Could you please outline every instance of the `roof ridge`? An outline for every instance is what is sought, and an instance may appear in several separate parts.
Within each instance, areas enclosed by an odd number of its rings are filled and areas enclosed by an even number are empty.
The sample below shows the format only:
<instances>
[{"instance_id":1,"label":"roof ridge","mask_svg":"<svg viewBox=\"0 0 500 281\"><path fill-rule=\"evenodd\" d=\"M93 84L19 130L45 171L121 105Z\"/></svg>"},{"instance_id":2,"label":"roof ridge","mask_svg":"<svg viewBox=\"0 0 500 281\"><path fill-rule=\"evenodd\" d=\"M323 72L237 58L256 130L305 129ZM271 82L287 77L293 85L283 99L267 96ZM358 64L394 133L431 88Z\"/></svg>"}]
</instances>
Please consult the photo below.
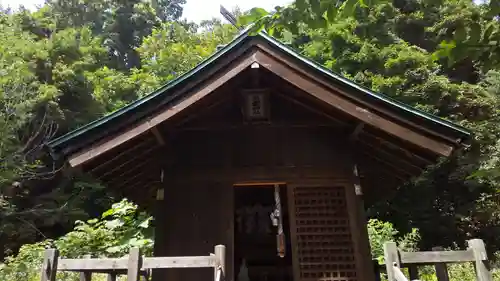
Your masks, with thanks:
<instances>
[{"instance_id":1,"label":"roof ridge","mask_svg":"<svg viewBox=\"0 0 500 281\"><path fill-rule=\"evenodd\" d=\"M418 117L417 119L409 120L410 123L418 123L419 120L429 122L423 126L441 126L451 130L446 133L450 139L456 138L461 140L470 138L471 133L465 128L454 123L431 114L421 111L406 104L398 101L382 93L377 93L342 76L309 59L298 53L290 47L285 45L263 31L250 35L253 25L249 25L244 29L229 43L215 52L196 66L175 79L168 82L155 91L113 112L52 140L48 144L49 148L53 150L68 141L84 134L121 116L126 114L136 108L148 104L174 87L189 79L207 67L213 64L248 38L261 38L280 51L315 71L320 75L322 75L333 83L340 83L341 86L345 86L355 90L357 95L361 98L368 98L374 101L381 101L383 105L389 106L389 110L396 110L402 113L408 114L407 119ZM435 130L440 127L428 128L430 131ZM94 138L102 137L102 135L95 135ZM135 117L141 119L144 115Z\"/></svg>"}]
</instances>

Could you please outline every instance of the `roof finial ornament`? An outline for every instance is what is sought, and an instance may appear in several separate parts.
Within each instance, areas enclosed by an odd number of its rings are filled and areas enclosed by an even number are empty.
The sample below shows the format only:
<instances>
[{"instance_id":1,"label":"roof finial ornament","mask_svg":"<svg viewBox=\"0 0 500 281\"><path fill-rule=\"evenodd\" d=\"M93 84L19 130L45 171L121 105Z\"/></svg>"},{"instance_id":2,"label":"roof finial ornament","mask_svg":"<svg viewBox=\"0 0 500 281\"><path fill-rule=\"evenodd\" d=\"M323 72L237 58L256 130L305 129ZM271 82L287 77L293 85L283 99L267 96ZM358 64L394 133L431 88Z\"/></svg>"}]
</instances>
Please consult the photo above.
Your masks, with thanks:
<instances>
[{"instance_id":1,"label":"roof finial ornament","mask_svg":"<svg viewBox=\"0 0 500 281\"><path fill-rule=\"evenodd\" d=\"M220 12L223 17L239 30L241 31L242 29L242 27L237 25L237 19L231 12L227 10L224 6L220 5Z\"/></svg>"}]
</instances>

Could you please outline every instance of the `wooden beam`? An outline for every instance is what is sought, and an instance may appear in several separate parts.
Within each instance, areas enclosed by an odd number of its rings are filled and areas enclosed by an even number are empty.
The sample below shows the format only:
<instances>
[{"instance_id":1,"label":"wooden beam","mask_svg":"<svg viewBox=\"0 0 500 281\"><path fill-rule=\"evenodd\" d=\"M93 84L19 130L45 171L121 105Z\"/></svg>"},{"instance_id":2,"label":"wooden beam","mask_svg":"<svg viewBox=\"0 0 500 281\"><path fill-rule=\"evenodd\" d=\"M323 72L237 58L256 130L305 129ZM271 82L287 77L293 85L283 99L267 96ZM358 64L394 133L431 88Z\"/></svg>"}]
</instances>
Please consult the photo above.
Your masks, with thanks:
<instances>
[{"instance_id":1,"label":"wooden beam","mask_svg":"<svg viewBox=\"0 0 500 281\"><path fill-rule=\"evenodd\" d=\"M319 110L296 99L288 95L283 94L278 90L274 93L278 96L302 107L316 114L320 115L329 119L336 123L344 125L348 123L344 121L342 121L324 112Z\"/></svg>"},{"instance_id":2,"label":"wooden beam","mask_svg":"<svg viewBox=\"0 0 500 281\"><path fill-rule=\"evenodd\" d=\"M358 124L350 135L349 138L350 141L354 141L357 140L359 135L363 129L365 123L362 122L358 123Z\"/></svg>"},{"instance_id":3,"label":"wooden beam","mask_svg":"<svg viewBox=\"0 0 500 281\"><path fill-rule=\"evenodd\" d=\"M339 128L341 126L330 123L316 123L310 122L312 123L294 124L284 124L280 123L264 124L252 124L252 128L260 129L265 128L293 129L310 128ZM219 124L221 125L213 124L207 124L206 126L194 127L183 127L176 130L180 132L185 131L229 131L243 129L248 126L241 124L236 124L232 125L228 124Z\"/></svg>"},{"instance_id":4,"label":"wooden beam","mask_svg":"<svg viewBox=\"0 0 500 281\"><path fill-rule=\"evenodd\" d=\"M390 164L375 157L374 157L367 152L356 152L356 158L359 165L360 171L365 176L368 172L372 175L386 175L397 179L401 181L408 181L413 175L406 171L400 168Z\"/></svg>"},{"instance_id":5,"label":"wooden beam","mask_svg":"<svg viewBox=\"0 0 500 281\"><path fill-rule=\"evenodd\" d=\"M119 170L123 167L130 163L137 162L138 159L142 159L147 156L148 156L157 150L157 148L158 147L155 146L151 147L140 154L133 157L124 162L119 165L113 166L115 167L106 171L102 174L96 177L99 179L101 179Z\"/></svg>"},{"instance_id":6,"label":"wooden beam","mask_svg":"<svg viewBox=\"0 0 500 281\"><path fill-rule=\"evenodd\" d=\"M89 169L90 171L95 172L109 165L114 162L118 159L128 155L134 153L140 148L147 147L151 145L153 145L153 139L148 139L144 141L134 146L133 146L129 149L125 150L105 161L101 162L97 165L92 168Z\"/></svg>"},{"instance_id":7,"label":"wooden beam","mask_svg":"<svg viewBox=\"0 0 500 281\"><path fill-rule=\"evenodd\" d=\"M125 169L125 171L117 175L115 175L112 173L108 174L110 177L115 178L126 178L128 174L134 173L139 169L144 167L145 166L154 162L153 160L155 160L152 157L151 159L139 162L132 167L133 168ZM101 180L104 176L100 177L95 177Z\"/></svg>"},{"instance_id":8,"label":"wooden beam","mask_svg":"<svg viewBox=\"0 0 500 281\"><path fill-rule=\"evenodd\" d=\"M209 113L217 107L222 105L229 100L230 100L234 97L230 94L228 94L227 97L223 97L219 100L207 106L202 108L201 110L196 112L196 114L191 114L178 123L177 123L175 127L179 128L179 127L183 126L190 121L199 118L208 113Z\"/></svg>"},{"instance_id":9,"label":"wooden beam","mask_svg":"<svg viewBox=\"0 0 500 281\"><path fill-rule=\"evenodd\" d=\"M474 255L471 249L467 250L449 251L433 251L411 252L404 252L400 251L401 261L402 264L425 264L444 263L448 263L469 262L474 261Z\"/></svg>"},{"instance_id":10,"label":"wooden beam","mask_svg":"<svg viewBox=\"0 0 500 281\"><path fill-rule=\"evenodd\" d=\"M156 139L159 145L161 146L165 145L165 141L157 126L153 127L152 126L151 131L152 133Z\"/></svg>"},{"instance_id":11,"label":"wooden beam","mask_svg":"<svg viewBox=\"0 0 500 281\"><path fill-rule=\"evenodd\" d=\"M304 76L288 67L282 62L262 52L256 52L254 56L259 63L265 68L284 79L293 85L321 101L326 103L335 108L350 115L367 124L373 126L382 130L389 134L405 140L422 148L426 149L443 156L448 156L453 152L453 147L442 142L437 141L399 124L385 118L363 106L354 103L340 96L336 93L329 90L320 84Z\"/></svg>"},{"instance_id":12,"label":"wooden beam","mask_svg":"<svg viewBox=\"0 0 500 281\"><path fill-rule=\"evenodd\" d=\"M228 70L217 74L211 79L199 87L189 93L188 97L145 120L125 130L121 133L107 138L81 151L69 156L69 162L72 167L79 166L112 149L127 142L136 137L148 131L152 128L176 115L188 107L198 102L206 96L212 93L251 65L255 60L255 51L248 53L233 63Z\"/></svg>"},{"instance_id":13,"label":"wooden beam","mask_svg":"<svg viewBox=\"0 0 500 281\"><path fill-rule=\"evenodd\" d=\"M118 181L114 180L107 182L107 184L118 187L122 187L132 182L136 179L146 176L146 177L150 176L150 170L144 170L142 171L137 173L133 176L129 178L127 178L123 181Z\"/></svg>"},{"instance_id":14,"label":"wooden beam","mask_svg":"<svg viewBox=\"0 0 500 281\"><path fill-rule=\"evenodd\" d=\"M399 156L393 154L379 146L374 145L370 143L362 141L358 141L357 144L358 144L370 154L374 155L378 155L386 159L390 162L402 168L409 168L416 173L420 173L426 168L415 164Z\"/></svg>"},{"instance_id":15,"label":"wooden beam","mask_svg":"<svg viewBox=\"0 0 500 281\"><path fill-rule=\"evenodd\" d=\"M434 161L432 161L421 156L414 152L410 151L410 150L403 147L381 137L371 133L365 130L360 137L360 139L365 138L363 137L367 137L371 140L366 140L368 141L364 143L370 143L377 142L377 146L378 145L386 147L392 151L399 151L405 155L405 157L413 160L414 159L419 161L423 164L428 165L434 163Z\"/></svg>"},{"instance_id":16,"label":"wooden beam","mask_svg":"<svg viewBox=\"0 0 500 281\"><path fill-rule=\"evenodd\" d=\"M263 44L259 42L257 45L260 49L268 54L273 57L279 60L287 66L292 69L299 72L304 75L308 78L315 81L319 82L323 86L332 90L346 97L362 104L365 106L371 106L370 104L358 97L334 85L329 81L321 77L312 74L307 72L304 68L290 60L286 57L279 53L273 50L272 47L269 47L267 42ZM458 144L459 140L448 137L430 129L424 127L416 123L407 120L389 111L382 108L376 108L379 112L394 119L407 124L415 128L417 128L430 134L447 140L451 143Z\"/></svg>"},{"instance_id":17,"label":"wooden beam","mask_svg":"<svg viewBox=\"0 0 500 281\"><path fill-rule=\"evenodd\" d=\"M390 161L384 160L379 157L378 157L372 153L362 150L359 152L364 155L364 156L373 160L387 167L392 169L392 170L400 172L403 175L410 176L408 177L418 176L418 174L416 175L410 171L407 170L403 167L401 167L395 163L391 163Z\"/></svg>"}]
</instances>

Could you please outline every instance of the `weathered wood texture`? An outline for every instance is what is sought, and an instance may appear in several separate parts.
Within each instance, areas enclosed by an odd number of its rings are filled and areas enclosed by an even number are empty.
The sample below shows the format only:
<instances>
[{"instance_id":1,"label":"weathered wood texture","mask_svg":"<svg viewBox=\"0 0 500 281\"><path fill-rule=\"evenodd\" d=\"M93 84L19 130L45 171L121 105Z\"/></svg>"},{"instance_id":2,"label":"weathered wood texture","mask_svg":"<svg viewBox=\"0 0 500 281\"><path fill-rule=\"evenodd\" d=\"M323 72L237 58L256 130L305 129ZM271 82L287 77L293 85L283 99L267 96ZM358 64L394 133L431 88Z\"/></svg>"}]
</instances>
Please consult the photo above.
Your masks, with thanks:
<instances>
[{"instance_id":1,"label":"weathered wood texture","mask_svg":"<svg viewBox=\"0 0 500 281\"><path fill-rule=\"evenodd\" d=\"M80 281L90 281L93 273L108 273L108 281L116 280L117 275L127 275L127 280L131 280L138 281L141 276L149 277L149 270L154 269L181 268L211 268L216 271L220 270L220 276L224 276L226 261L226 247L223 245L217 245L213 250L215 254L211 254L207 256L191 256L169 257L143 257L138 248L132 248L129 253L128 258L91 259L89 255L82 259L70 259L58 258L58 251L55 249L46 249L42 269L41 281L55 281L57 271L67 271L80 272ZM223 279L214 275L215 281L223 281Z\"/></svg>"},{"instance_id":2,"label":"weathered wood texture","mask_svg":"<svg viewBox=\"0 0 500 281\"><path fill-rule=\"evenodd\" d=\"M434 265L436 270L436 274L438 281L448 281L449 279L446 263L453 263L474 262L476 271L477 281L492 281L492 276L488 266L488 260L484 243L481 239L473 239L468 241L468 249L464 251L443 251L443 247L434 247L433 251L413 252L404 252L398 250L395 242L388 242L384 244L384 252L385 264L388 280L405 280L399 269L405 267L409 267L410 280L418 279L418 274L417 265Z\"/></svg>"},{"instance_id":3,"label":"weathered wood texture","mask_svg":"<svg viewBox=\"0 0 500 281\"><path fill-rule=\"evenodd\" d=\"M468 241L469 250L473 252L477 281L492 281L492 275L489 269L487 254L484 242L480 239L473 239Z\"/></svg>"},{"instance_id":4,"label":"weathered wood texture","mask_svg":"<svg viewBox=\"0 0 500 281\"><path fill-rule=\"evenodd\" d=\"M56 276L58 265L58 259L59 253L57 249L47 249L45 252L41 270L41 281L54 281L56 280Z\"/></svg>"},{"instance_id":5,"label":"weathered wood texture","mask_svg":"<svg viewBox=\"0 0 500 281\"><path fill-rule=\"evenodd\" d=\"M233 216L232 212L233 206L232 188L230 184L211 181L196 181L192 183L167 183L163 208L165 213L164 220L159 222L158 227L165 229L161 231L162 236L157 236L156 240L162 244L163 248L157 247L155 255L172 256L203 255L213 251L212 245L217 244L227 245L227 251L228 255L226 271L227 277L232 275L232 232ZM155 276L155 280L202 280L213 274L213 269L207 268L197 268L188 270L172 269L158 271Z\"/></svg>"},{"instance_id":6,"label":"weathered wood texture","mask_svg":"<svg viewBox=\"0 0 500 281\"><path fill-rule=\"evenodd\" d=\"M297 186L292 189L294 202L295 223L292 223L296 236L297 245L295 253L298 260L298 276L295 276L296 280L307 281L320 279L330 281L347 280L351 281L361 280L362 270L357 266L355 248L352 233L346 199L346 191L344 186Z\"/></svg>"},{"instance_id":7,"label":"weathered wood texture","mask_svg":"<svg viewBox=\"0 0 500 281\"><path fill-rule=\"evenodd\" d=\"M80 272L80 281L91 281L92 279L92 272ZM91 255L86 255L85 254L84 259L90 259L91 257Z\"/></svg>"},{"instance_id":8,"label":"weathered wood texture","mask_svg":"<svg viewBox=\"0 0 500 281\"><path fill-rule=\"evenodd\" d=\"M449 276L447 267L446 263L441 262L439 263L435 263L435 268L436 276L438 281L449 281ZM436 247L433 247L432 250L435 251L444 251L444 248L440 246Z\"/></svg>"},{"instance_id":9,"label":"weathered wood texture","mask_svg":"<svg viewBox=\"0 0 500 281\"><path fill-rule=\"evenodd\" d=\"M374 197L390 193L379 190L393 187L421 172L424 167L435 160L436 155L425 149L412 146L407 142L388 134L330 106L305 92L303 88L294 86L270 71L260 68L259 74L260 87L268 88L270 92L270 118L269 122L247 123L241 113L240 93L242 89L251 88L252 75L245 70L225 84L182 111L175 107L164 112L159 109L158 114L171 114L172 118L164 122L154 121L143 128L148 132L123 143L104 153L89 154L94 160L84 164L82 170L89 171L108 185L144 206L150 204L154 197L154 192L142 192L146 187L150 191L159 186L160 167L173 173L193 174L196 168L200 171L207 169L218 170L213 176L218 178L232 173L228 169L284 167L307 168L339 164L336 158L326 152L325 147L342 147L338 140L348 140L350 136L356 135L354 149L362 176L361 180L366 188L366 205L370 205ZM302 141L310 136L313 141L308 144ZM325 136L337 142L323 142ZM254 143L258 150L247 149ZM182 169L187 166L191 165L190 171ZM179 166L164 162L176 162ZM314 142L323 144L317 147ZM150 132L154 128L155 133Z\"/></svg>"}]
</instances>

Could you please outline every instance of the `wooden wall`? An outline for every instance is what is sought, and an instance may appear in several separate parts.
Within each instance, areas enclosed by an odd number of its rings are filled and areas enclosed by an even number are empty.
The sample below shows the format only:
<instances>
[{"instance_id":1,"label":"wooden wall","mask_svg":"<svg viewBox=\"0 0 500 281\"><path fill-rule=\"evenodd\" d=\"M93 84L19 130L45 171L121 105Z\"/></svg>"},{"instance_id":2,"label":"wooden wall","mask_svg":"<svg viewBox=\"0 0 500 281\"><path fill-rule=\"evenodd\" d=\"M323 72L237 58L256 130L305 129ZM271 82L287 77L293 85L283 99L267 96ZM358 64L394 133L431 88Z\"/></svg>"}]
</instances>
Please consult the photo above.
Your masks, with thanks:
<instances>
[{"instance_id":1,"label":"wooden wall","mask_svg":"<svg viewBox=\"0 0 500 281\"><path fill-rule=\"evenodd\" d=\"M238 123L218 129L183 130L176 133L171 142L174 153L167 155L170 165L166 166L165 198L157 208L157 227L155 255L170 256L207 255L217 243L227 245L227 280L233 280L233 221L234 217L233 194L233 183L281 181L287 183L290 207L294 214L291 224L292 242L295 246L292 252L296 281L329 280L333 281L342 280L356 281L372 280L366 272L371 261L366 246L361 239L367 239L361 233L366 230L363 219L359 211L359 201L354 192L351 151L345 133L334 127L328 127L252 125ZM319 262L308 260L307 252L325 246L320 243L307 250L305 246L309 235L302 233L304 218L298 216L304 206L296 206L300 202L318 207L335 204L322 215L341 216L334 227L327 226L328 220L320 220L323 239L337 239L342 236L344 244L330 251L311 255L336 256L340 260L318 261L325 264L315 268L317 275L307 275L308 264ZM212 270L174 270L156 274L154 281L200 281L214 279ZM326 191L333 196L330 201L321 203L312 198L307 202L300 199L296 193L315 189ZM345 248L346 253L336 254L337 248ZM348 276L344 273L335 275L333 272L356 272ZM227 115L225 120L239 120ZM331 264L348 264L339 267ZM312 196L322 196L320 192Z\"/></svg>"}]
</instances>

